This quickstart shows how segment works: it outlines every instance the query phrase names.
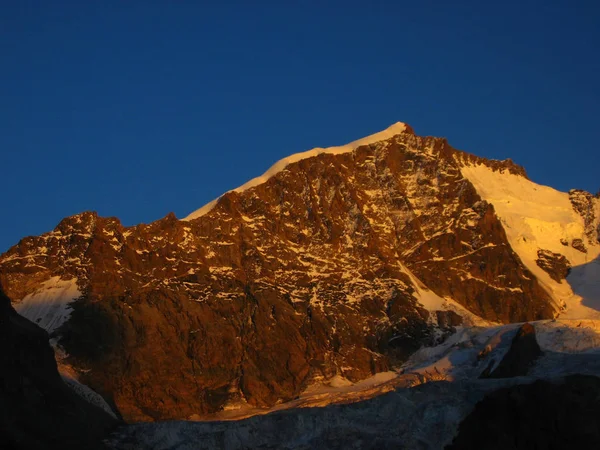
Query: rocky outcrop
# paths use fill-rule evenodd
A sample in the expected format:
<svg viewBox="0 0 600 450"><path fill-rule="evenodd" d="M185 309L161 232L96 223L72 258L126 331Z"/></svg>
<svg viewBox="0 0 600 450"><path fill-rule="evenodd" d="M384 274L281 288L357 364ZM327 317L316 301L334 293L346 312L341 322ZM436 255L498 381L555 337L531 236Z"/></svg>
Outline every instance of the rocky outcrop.
<svg viewBox="0 0 600 450"><path fill-rule="evenodd" d="M573 239L571 243L571 246L575 249L583 253L587 253L587 249L582 239Z"/></svg>
<svg viewBox="0 0 600 450"><path fill-rule="evenodd" d="M589 243L593 243L600 242L600 233L598 230L599 224L597 214L598 208L597 204L598 200L593 194L579 189L573 189L569 191L569 197L574 209L582 218L584 222L585 232L588 239ZM585 243L581 242L580 246L574 248L579 249Z"/></svg>
<svg viewBox="0 0 600 450"><path fill-rule="evenodd" d="M509 349L498 365L493 370L490 366L482 373L481 378L507 378L527 375L530 369L538 358L542 355L542 351L536 339L535 329L530 323L525 323L518 329Z"/></svg>
<svg viewBox="0 0 600 450"><path fill-rule="evenodd" d="M569 275L571 268L571 264L564 255L541 249L537 253L538 259L537 257L536 264L549 274L552 279L559 283Z"/></svg>
<svg viewBox="0 0 600 450"><path fill-rule="evenodd" d="M467 165L484 165L490 168L494 171L501 172L506 172L511 174L520 176L524 178L529 179L524 167L517 164L510 158L503 160L491 160L464 152L457 152L456 159L460 164Z"/></svg>
<svg viewBox="0 0 600 450"><path fill-rule="evenodd" d="M117 425L117 421L101 409L88 403L67 387L59 375L53 351L48 342L48 333L15 312L0 287L0 383L0 448L5 449L41 450L52 449L100 449L105 447L100 440Z"/></svg>
<svg viewBox="0 0 600 450"><path fill-rule="evenodd" d="M561 383L556 384L548 381L537 381L529 385L521 385L501 389L488 395L476 405L472 413L460 424L459 431L452 444L446 447L447 450L474 449L497 450L540 449L551 449L600 448L600 379L592 376L573 375L568 377Z"/></svg>
<svg viewBox="0 0 600 450"><path fill-rule="evenodd" d="M56 334L85 383L114 402L128 420L180 419L214 412L234 402L264 407L296 396L310 383L337 375L356 381L399 364L420 346L432 344L459 322L449 311L467 310L490 321L509 322L552 318L555 311L550 297L512 249L492 205L484 201L460 171L465 164L487 164L495 170L524 175L524 171L510 161L489 161L455 150L444 140L404 132L384 141L358 147L354 151L338 154L324 153L294 162L261 184L245 191L225 193L204 215L184 222L171 215L152 223L125 228L116 218L103 218L89 211L63 220L53 232L26 238L0 257L0 278L10 295L18 301L37 292L48 278L76 279L81 297L73 303L70 319ZM432 307L420 302L435 296L438 306Z"/></svg>

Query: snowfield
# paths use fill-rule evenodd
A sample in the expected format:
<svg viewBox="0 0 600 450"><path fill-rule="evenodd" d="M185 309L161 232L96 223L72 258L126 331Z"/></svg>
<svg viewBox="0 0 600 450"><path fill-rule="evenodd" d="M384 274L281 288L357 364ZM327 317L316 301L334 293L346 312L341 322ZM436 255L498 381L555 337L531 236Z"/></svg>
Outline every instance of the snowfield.
<svg viewBox="0 0 600 450"><path fill-rule="evenodd" d="M600 245L589 245L585 232L583 219L574 209L569 198L569 194L558 191L550 187L539 185L518 175L494 171L483 165L472 165L461 168L463 176L471 181L482 198L492 204L505 229L510 244L526 266L537 278L559 307L566 307L565 312L561 314L561 318L583 319L592 318L600 320ZM536 264L537 252L540 248L564 255L570 262L573 268L566 282L558 283ZM587 245L587 253L583 253L569 245L574 239L581 239ZM596 221L600 215L600 201L596 201Z"/></svg>

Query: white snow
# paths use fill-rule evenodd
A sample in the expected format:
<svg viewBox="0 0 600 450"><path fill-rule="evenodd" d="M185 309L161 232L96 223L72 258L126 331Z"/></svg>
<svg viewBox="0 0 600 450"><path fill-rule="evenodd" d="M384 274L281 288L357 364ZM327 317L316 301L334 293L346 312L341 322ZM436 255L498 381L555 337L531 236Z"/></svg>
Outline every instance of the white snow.
<svg viewBox="0 0 600 450"><path fill-rule="evenodd" d="M264 183L273 176L282 171L289 165L308 158L315 157L321 154L339 154L348 153L353 151L360 146L367 145L389 139L406 131L406 123L398 122L384 130L342 146L337 146L325 148L318 147L307 151L291 155L278 161L273 165L262 175L251 180L239 187L231 191L236 192L242 192ZM219 198L217 198L190 214L181 220L187 221L195 219L204 215L214 208Z"/></svg>
<svg viewBox="0 0 600 450"><path fill-rule="evenodd" d="M102 409L114 418L117 419L117 416L105 400L97 393L87 386L81 383L76 379L72 377L61 374L63 381L76 393L85 400L90 403Z"/></svg>
<svg viewBox="0 0 600 450"><path fill-rule="evenodd" d="M461 327L443 343L435 347L424 347L412 355L403 366L404 374L416 373L425 375L437 373L437 378L453 381L477 377L493 361L492 369L498 365L508 350L517 330L523 324L515 323L490 327ZM570 355L600 355L600 320L582 320L561 319L531 322L536 331L536 339L545 355L538 361L545 371L539 375L547 377L579 372L580 359L575 358L567 359L560 365L545 364L545 359L553 360L553 354ZM597 369L590 367L593 372Z"/></svg>
<svg viewBox="0 0 600 450"><path fill-rule="evenodd" d="M539 185L521 176L503 172L496 172L483 165L472 165L461 168L463 176L471 181L482 198L495 206L496 213L502 222L513 250L517 253L527 268L533 273L559 306L566 305L566 311L560 317L576 319L591 318L600 319L600 246L588 244L585 232L583 219L573 208L568 194L546 186ZM569 260L573 267L571 275L567 279L568 283L557 283L543 270L536 263L538 249L543 249L564 255ZM586 244L589 252L583 253L571 247L562 244L561 239L571 243L573 239L582 239Z"/></svg>
<svg viewBox="0 0 600 450"><path fill-rule="evenodd" d="M69 304L75 299L82 295L77 286L77 279L62 280L59 276L55 276L41 284L39 288L34 292L26 296L19 302L15 302L13 306L18 313L45 329L49 333L51 333L67 321L70 315L70 308Z"/></svg>
<svg viewBox="0 0 600 450"><path fill-rule="evenodd" d="M596 353L600 352L600 321L596 320L586 320L561 319L554 321L542 321L533 323L536 330L536 337L542 350L563 353L584 353L589 352Z"/></svg>

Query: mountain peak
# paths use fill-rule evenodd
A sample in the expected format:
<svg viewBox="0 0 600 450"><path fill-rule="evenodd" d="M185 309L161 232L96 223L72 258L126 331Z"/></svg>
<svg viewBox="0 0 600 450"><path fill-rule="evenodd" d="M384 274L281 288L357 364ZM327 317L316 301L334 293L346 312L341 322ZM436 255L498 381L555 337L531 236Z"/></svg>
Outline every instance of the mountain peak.
<svg viewBox="0 0 600 450"><path fill-rule="evenodd" d="M415 134L414 130L409 124L402 122L395 122L387 128L384 132L390 133L393 135L404 133Z"/></svg>
<svg viewBox="0 0 600 450"><path fill-rule="evenodd" d="M339 154L348 153L353 151L360 146L373 144L377 142L388 140L397 135L405 133L411 134L415 134L411 126L402 122L396 122L384 130L362 138L342 146L326 147L328 148L317 147L310 150L290 155L280 160L274 164L262 175L252 179L246 183L232 190L239 193L259 185L265 182L276 174L282 171L290 164L325 153L330 154ZM210 211L216 204L218 199L215 199L187 216L182 220L192 220L202 216Z"/></svg>
<svg viewBox="0 0 600 450"><path fill-rule="evenodd" d="M323 150L328 153L343 153L351 151L362 145L368 145L377 142L387 140L397 135L405 133L415 134L413 128L408 124L401 122L396 122L384 130L362 138L340 147L332 147L324 149L319 148L314 150Z"/></svg>

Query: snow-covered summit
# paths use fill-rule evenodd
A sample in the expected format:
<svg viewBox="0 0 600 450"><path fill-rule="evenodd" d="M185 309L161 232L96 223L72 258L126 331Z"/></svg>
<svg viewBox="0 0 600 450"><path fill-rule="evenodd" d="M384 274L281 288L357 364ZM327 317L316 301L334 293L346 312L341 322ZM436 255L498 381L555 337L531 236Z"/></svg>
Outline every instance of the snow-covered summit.
<svg viewBox="0 0 600 450"><path fill-rule="evenodd" d="M307 151L293 154L280 160L271 166L264 174L249 181L241 186L232 190L234 192L242 192L266 182L269 179L286 168L290 164L322 154L339 154L348 153L363 145L367 145L386 140L403 133L413 133L412 127L402 122L396 122L384 130L362 138L341 146L326 147L328 148L317 147ZM210 211L217 204L218 198L201 207L181 220L192 220L202 216Z"/></svg>

